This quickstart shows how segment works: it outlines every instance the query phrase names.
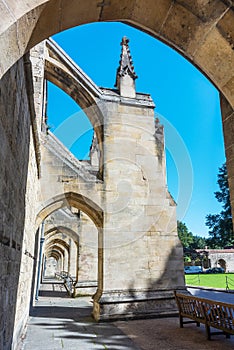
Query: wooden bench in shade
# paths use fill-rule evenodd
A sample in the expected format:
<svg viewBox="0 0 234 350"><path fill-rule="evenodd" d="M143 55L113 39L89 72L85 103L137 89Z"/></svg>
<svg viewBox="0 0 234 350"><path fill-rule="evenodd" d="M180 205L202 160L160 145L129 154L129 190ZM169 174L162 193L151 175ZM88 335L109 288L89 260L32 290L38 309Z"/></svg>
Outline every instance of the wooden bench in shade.
<svg viewBox="0 0 234 350"><path fill-rule="evenodd" d="M175 291L175 297L178 307L179 313L180 327L182 328L184 324L191 323L196 323L199 327L201 323L205 325L206 329L207 339L210 340L212 335L223 334L228 338L230 338L230 335L234 335L234 304L230 304L222 302L201 298L196 297L192 295L179 293ZM220 330L211 332L211 327ZM190 320L183 320L188 319Z"/></svg>

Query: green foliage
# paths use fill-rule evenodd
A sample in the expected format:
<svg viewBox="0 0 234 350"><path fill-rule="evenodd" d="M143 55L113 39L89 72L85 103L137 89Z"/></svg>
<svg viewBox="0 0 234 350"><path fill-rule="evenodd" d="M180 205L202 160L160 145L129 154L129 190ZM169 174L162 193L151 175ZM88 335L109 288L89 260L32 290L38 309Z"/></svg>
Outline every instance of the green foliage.
<svg viewBox="0 0 234 350"><path fill-rule="evenodd" d="M193 240L193 236L191 232L189 232L187 227L186 224L179 221L177 223L177 227L178 235L182 244L184 248L189 248L190 244L192 244Z"/></svg>
<svg viewBox="0 0 234 350"><path fill-rule="evenodd" d="M184 263L187 264L191 263L192 261L196 264L199 265L203 265L203 262L206 257L205 255L196 251L196 249L204 249L206 245L206 239L202 237L198 236L194 236L188 229L185 223L178 221L177 222L177 227L178 235L180 239L183 246L184 254Z"/></svg>
<svg viewBox="0 0 234 350"><path fill-rule="evenodd" d="M195 235L197 236L193 236L193 241L191 245L190 244L190 248L195 249L204 249L207 243L207 242L206 238L199 236Z"/></svg>
<svg viewBox="0 0 234 350"><path fill-rule="evenodd" d="M225 163L219 168L218 179L219 191L214 193L216 198L218 202L222 203L222 211L218 214L210 214L206 216L206 224L209 228L209 234L210 238L207 239L207 244L209 248L216 249L223 248L229 246L233 246L234 242L234 237L232 221L231 209L230 198L227 171Z"/></svg>
<svg viewBox="0 0 234 350"><path fill-rule="evenodd" d="M197 249L204 249L206 245L206 239L202 237L194 235L189 231L185 223L181 222L182 221L177 221L177 227L178 235L184 248L187 248L192 250Z"/></svg>

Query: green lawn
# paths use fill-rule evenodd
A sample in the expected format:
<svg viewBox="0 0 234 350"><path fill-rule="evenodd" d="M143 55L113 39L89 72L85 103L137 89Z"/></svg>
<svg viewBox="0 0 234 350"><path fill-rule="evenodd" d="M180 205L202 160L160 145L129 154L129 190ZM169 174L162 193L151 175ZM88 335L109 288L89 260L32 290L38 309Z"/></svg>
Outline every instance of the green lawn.
<svg viewBox="0 0 234 350"><path fill-rule="evenodd" d="M234 274L227 273L223 273L224 274L187 274L185 275L186 285L199 286L209 287L226 289L226 275L228 279L229 289L230 289L234 290Z"/></svg>

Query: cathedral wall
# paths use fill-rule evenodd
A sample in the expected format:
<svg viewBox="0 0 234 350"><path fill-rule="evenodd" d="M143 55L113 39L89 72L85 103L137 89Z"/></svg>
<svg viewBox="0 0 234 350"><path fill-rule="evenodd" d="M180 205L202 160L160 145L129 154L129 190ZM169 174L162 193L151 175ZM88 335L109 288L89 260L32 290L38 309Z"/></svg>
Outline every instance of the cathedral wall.
<svg viewBox="0 0 234 350"><path fill-rule="evenodd" d="M30 131L29 160L25 200L25 222L22 246L22 253L20 271L18 286L15 322L13 345L13 350L17 345L18 340L24 329L28 318L30 305L34 304L35 296L35 291L37 280L37 270L39 246L39 230L37 231L36 221L37 205L38 197L40 194L39 180L37 174L37 167L34 144L33 145L32 127Z"/></svg>
<svg viewBox="0 0 234 350"><path fill-rule="evenodd" d="M24 59L21 59L8 71L0 83L0 201L0 264L1 268L0 281L0 348L6 350L11 348L14 327L19 329L19 323L23 316L22 312L25 312L25 306L29 304L30 294L27 290L31 291L30 279L34 259L26 253L26 249L33 257L34 253L33 243L35 231L30 228L31 224L29 218L34 215L34 210L32 196L35 198L35 185L37 181L33 148L33 144L30 145L30 110L26 79ZM31 199L31 208L29 212L27 204ZM30 166L28 167L29 158L31 158ZM18 295L18 305L15 304ZM24 283L28 279L27 285ZM20 266L22 261L22 269Z"/></svg>

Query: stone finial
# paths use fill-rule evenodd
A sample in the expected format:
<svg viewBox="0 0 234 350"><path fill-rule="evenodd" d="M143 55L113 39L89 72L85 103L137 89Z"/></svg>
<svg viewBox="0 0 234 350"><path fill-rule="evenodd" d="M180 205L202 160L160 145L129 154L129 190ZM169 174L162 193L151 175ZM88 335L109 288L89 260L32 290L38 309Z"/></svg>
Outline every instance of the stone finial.
<svg viewBox="0 0 234 350"><path fill-rule="evenodd" d="M136 96L135 85L135 80L137 77L136 72L135 74L133 63L128 44L129 43L129 39L123 36L121 44L122 48L120 59L119 66L117 70L116 80L116 84L115 85L119 91L121 96L126 97L135 98Z"/></svg>

